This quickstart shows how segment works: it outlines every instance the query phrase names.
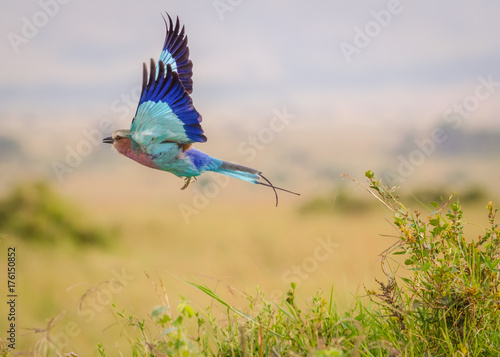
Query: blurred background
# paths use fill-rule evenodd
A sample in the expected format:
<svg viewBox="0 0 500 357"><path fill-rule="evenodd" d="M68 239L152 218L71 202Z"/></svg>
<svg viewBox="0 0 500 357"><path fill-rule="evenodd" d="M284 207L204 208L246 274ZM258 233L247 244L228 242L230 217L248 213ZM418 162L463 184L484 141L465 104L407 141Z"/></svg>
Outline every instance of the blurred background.
<svg viewBox="0 0 500 357"><path fill-rule="evenodd" d="M361 187L340 174L346 173L364 183L364 172L370 169L390 187L396 186L409 207L430 213L427 204L455 191L470 213L466 220L480 224L469 228L473 238L487 222L484 205L498 196L500 147L500 45L497 1L439 1L271 1L219 0L201 1L156 1L6 0L0 6L1 49L0 66L0 236L2 252L15 245L18 252L18 342L20 351L36 351L45 343L57 343L61 350L91 355L100 341L128 352L113 316L111 304L144 317L161 301L152 283L163 284L173 306L183 295L196 306L204 307L211 302L182 280L201 282L237 302L259 286L275 300L286 293L291 281L297 282L304 301L316 290L335 291L340 304L348 304L353 295L362 294L382 275L377 255L394 242L390 213ZM280 206L275 209L273 193L268 189L208 174L181 192L182 180L170 174L145 168L117 154L100 140L119 128L128 128L135 112L142 81L142 62L160 57L165 30L161 15L166 11L186 26L194 75L193 104L203 116L203 126L209 142L197 147L213 156L260 169L274 184L302 193L300 197L280 193Z"/></svg>

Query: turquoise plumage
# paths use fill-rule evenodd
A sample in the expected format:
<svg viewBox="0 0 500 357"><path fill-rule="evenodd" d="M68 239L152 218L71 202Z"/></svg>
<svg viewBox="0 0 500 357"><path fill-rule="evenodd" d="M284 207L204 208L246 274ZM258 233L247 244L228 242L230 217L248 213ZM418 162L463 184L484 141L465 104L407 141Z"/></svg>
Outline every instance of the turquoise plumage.
<svg viewBox="0 0 500 357"><path fill-rule="evenodd" d="M192 179L208 171L215 172L245 181L270 187L274 189L277 206L278 200L276 189L299 195L298 194L272 185L259 170L214 158L192 147L192 143L200 143L208 141L201 126L202 117L196 110L189 95L192 91L192 63L189 57L189 49L187 45L187 37L177 18L175 26L167 13L168 21L164 18L167 30L164 45L157 64L151 59L150 70L144 63L142 91L137 110L129 130L123 129L115 131L112 136L103 139L103 143L111 143L122 154L146 166L168 172L185 179L184 189L189 185Z"/></svg>

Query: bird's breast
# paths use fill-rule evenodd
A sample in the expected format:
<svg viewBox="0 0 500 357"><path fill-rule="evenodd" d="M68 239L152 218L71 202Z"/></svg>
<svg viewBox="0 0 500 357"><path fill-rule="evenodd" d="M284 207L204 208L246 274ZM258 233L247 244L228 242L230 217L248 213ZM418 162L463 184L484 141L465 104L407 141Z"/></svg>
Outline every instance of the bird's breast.
<svg viewBox="0 0 500 357"><path fill-rule="evenodd" d="M131 159L145 166L156 169L159 169L158 165L154 162L152 157L138 147L137 150L132 149L130 139L123 139L118 141L114 145L118 152Z"/></svg>

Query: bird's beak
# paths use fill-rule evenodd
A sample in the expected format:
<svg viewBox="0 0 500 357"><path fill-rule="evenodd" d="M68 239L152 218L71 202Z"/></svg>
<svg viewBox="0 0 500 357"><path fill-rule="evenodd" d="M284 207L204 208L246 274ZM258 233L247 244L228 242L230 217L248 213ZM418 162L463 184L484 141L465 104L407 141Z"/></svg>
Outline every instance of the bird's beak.
<svg viewBox="0 0 500 357"><path fill-rule="evenodd" d="M104 138L102 142L104 143L113 144L114 141L112 137L107 137L105 138Z"/></svg>

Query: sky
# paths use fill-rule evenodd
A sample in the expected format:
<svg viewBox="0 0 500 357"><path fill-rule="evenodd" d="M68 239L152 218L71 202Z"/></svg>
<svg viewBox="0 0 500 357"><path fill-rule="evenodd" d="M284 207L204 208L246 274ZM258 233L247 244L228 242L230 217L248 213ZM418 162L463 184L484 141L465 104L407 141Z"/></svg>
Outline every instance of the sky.
<svg viewBox="0 0 500 357"><path fill-rule="evenodd" d="M142 63L159 57L166 34L162 14L168 13L185 25L193 68L193 104L203 117L202 125L208 140L200 149L213 156L274 172L275 176L305 182L322 179L328 184L342 172L353 172L358 175L368 168L376 170L389 184L420 183L426 178L434 180L445 159L451 173L437 175L444 181L472 175L476 180L496 187L498 174L490 174L492 162L484 154L495 155L497 151L479 140L455 135L459 132L500 133L500 21L500 3L492 0L473 1L459 0L307 1L189 0L102 1L88 0L5 0L0 6L0 66L0 133L16 136L24 151L36 156L44 172L60 181L52 163L71 164L70 152L81 150L84 164L116 159L98 139L89 139L89 134L98 130L101 137L108 136L116 129L128 128L135 112L142 81ZM444 152L461 148L455 156L468 157L479 166L475 167L448 160ZM287 113L291 119L282 131L272 129L277 113ZM91 140L90 149L84 153L83 147ZM83 173L83 165L72 171Z"/></svg>
<svg viewBox="0 0 500 357"><path fill-rule="evenodd" d="M112 103L124 95L132 95L141 84L142 62L158 57L164 38L164 26L161 14L166 11L173 16L179 16L188 34L191 57L194 64L194 103L206 120L245 120L269 114L274 108L288 107L304 120L357 125L373 121L398 128L410 125L425 126L437 120L453 104L464 100L473 93L481 77L500 81L500 23L497 18L500 11L500 3L492 0L476 1L460 0L430 1L426 0L354 1L255 1L242 0L138 1L53 0L23 1L5 0L0 6L1 57L0 88L0 115L8 120L59 119L90 121L104 115L113 115ZM468 122L470 126L495 126L500 100L483 100L475 112L475 119ZM132 100L130 118L116 119L128 123L135 108Z"/></svg>

